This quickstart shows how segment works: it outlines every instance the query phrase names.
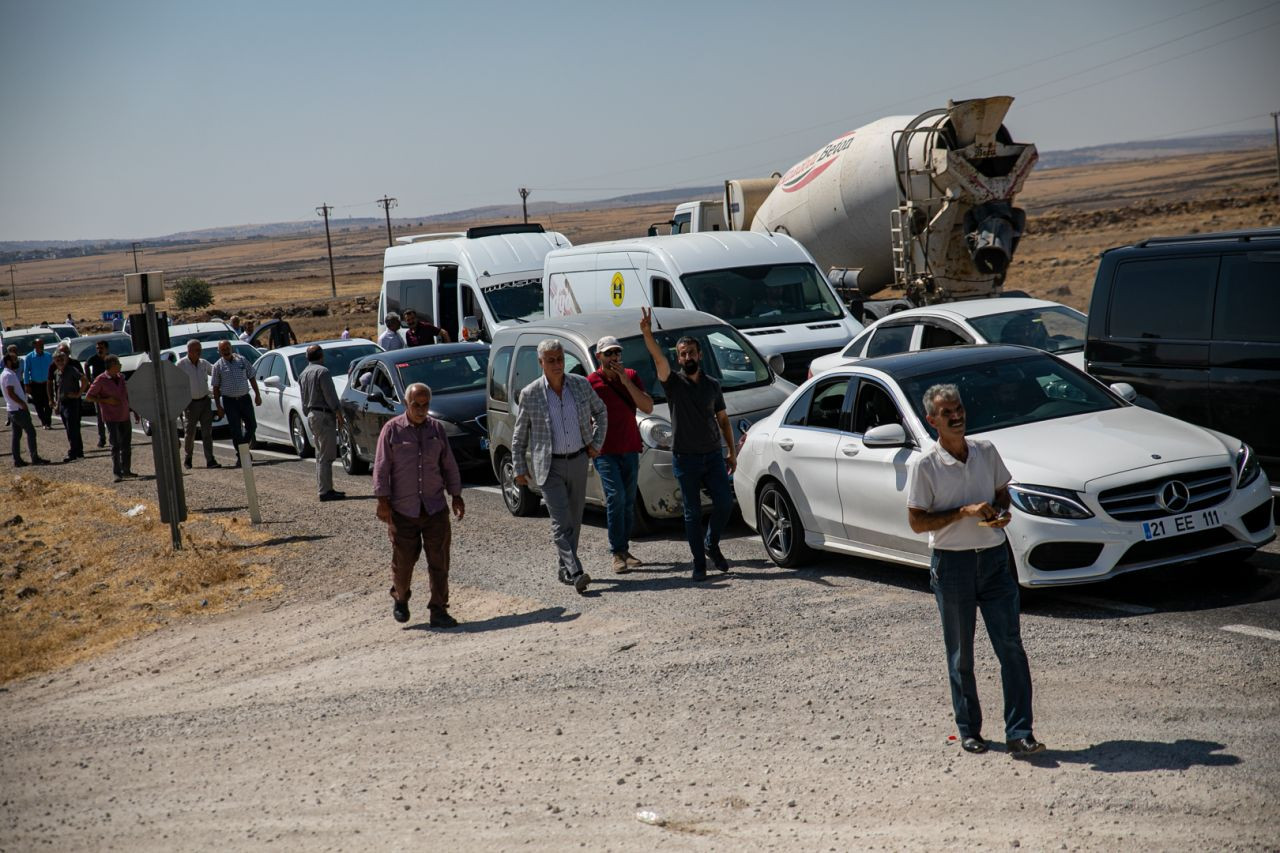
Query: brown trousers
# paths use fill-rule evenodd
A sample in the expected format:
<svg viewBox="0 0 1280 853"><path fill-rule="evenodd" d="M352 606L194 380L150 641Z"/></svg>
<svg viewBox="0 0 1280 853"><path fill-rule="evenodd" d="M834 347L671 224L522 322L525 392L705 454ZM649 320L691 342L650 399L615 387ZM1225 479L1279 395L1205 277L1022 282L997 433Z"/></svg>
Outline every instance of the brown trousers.
<svg viewBox="0 0 1280 853"><path fill-rule="evenodd" d="M448 576L451 540L451 528L448 506L435 514L428 515L423 507L420 516L414 518L392 511L392 522L388 527L392 550L392 572L395 599L404 601L410 592L414 567L423 549L426 554L430 591L429 610L446 610L449 602Z"/></svg>

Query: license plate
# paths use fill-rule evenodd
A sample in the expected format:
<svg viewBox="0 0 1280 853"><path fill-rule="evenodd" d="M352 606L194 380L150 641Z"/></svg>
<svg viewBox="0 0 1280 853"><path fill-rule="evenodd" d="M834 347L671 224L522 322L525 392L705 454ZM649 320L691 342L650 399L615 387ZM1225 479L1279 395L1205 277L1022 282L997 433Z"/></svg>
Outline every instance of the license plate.
<svg viewBox="0 0 1280 853"><path fill-rule="evenodd" d="M489 440L486 438L480 438L480 446L482 450L489 450L490 445L489 444Z"/></svg>
<svg viewBox="0 0 1280 853"><path fill-rule="evenodd" d="M1156 539L1166 538L1221 526L1220 514L1215 510L1205 510L1142 523L1144 539L1148 541Z"/></svg>

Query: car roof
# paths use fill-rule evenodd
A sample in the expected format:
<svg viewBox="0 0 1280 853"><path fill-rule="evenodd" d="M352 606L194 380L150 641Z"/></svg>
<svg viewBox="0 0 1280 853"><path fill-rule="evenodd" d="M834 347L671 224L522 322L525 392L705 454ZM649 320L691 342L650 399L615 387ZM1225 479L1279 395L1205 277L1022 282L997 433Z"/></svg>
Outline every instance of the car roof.
<svg viewBox="0 0 1280 853"><path fill-rule="evenodd" d="M363 363L374 360L386 364L393 364L400 361L434 355L446 355L475 352L481 349L489 351L489 344L477 342L456 342L450 343L401 348L371 355L359 361Z"/></svg>
<svg viewBox="0 0 1280 853"><path fill-rule="evenodd" d="M981 299L964 300L914 308L891 314L871 326L892 319L920 316L948 316L958 319L967 319L1038 308L1053 308L1070 307L1057 302L1029 297L993 297Z"/></svg>
<svg viewBox="0 0 1280 853"><path fill-rule="evenodd" d="M639 325L642 309L630 308L598 312L591 312L538 320L505 328L494 334L495 345L525 333L545 334L549 337L560 335L577 338L591 347L603 336L630 337L640 334ZM701 327L708 325L725 325L723 320L704 312L670 308L654 308L653 313L655 331Z"/></svg>
<svg viewBox="0 0 1280 853"><path fill-rule="evenodd" d="M1220 252L1224 249L1246 251L1260 243L1263 248L1273 249L1280 240L1280 229L1271 228L1166 237L1160 236L1148 238L1133 244L1110 248L1104 251L1104 255L1115 255L1119 258L1129 255L1145 255L1154 253L1192 255Z"/></svg>
<svg viewBox="0 0 1280 853"><path fill-rule="evenodd" d="M371 344L377 346L376 342L368 339L361 338L339 339L335 338L312 341L275 348L268 352L274 352L287 357L296 354L305 354L310 345L318 345L325 349L333 349L351 346L367 345Z"/></svg>
<svg viewBox="0 0 1280 853"><path fill-rule="evenodd" d="M637 252L653 252L663 256L677 270L684 272L785 263L810 263L811 259L802 246L788 235L777 233L714 231L626 239L578 245L556 250L546 263L553 264L555 258L606 253Z"/></svg>
<svg viewBox="0 0 1280 853"><path fill-rule="evenodd" d="M871 358L834 368L833 372L867 368L879 371L898 380L908 379L939 371L981 365L1018 358L1040 356L1053 357L1043 351L1030 347L1000 344L976 344L930 349Z"/></svg>
<svg viewBox="0 0 1280 853"><path fill-rule="evenodd" d="M101 340L124 339L131 339L131 335L121 332L110 332L106 333L80 336L77 340L82 343L85 342L95 342Z"/></svg>
<svg viewBox="0 0 1280 853"><path fill-rule="evenodd" d="M177 334L186 334L219 330L229 330L231 327L227 323L220 321L208 321L195 323L175 324L170 326L169 331L170 335Z"/></svg>

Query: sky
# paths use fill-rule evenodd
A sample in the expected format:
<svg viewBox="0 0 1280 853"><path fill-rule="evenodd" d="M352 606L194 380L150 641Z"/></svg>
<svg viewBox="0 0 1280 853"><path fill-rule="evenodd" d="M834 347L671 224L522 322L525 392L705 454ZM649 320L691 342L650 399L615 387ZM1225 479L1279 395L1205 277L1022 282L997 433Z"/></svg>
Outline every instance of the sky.
<svg viewBox="0 0 1280 853"><path fill-rule="evenodd" d="M793 0L595 2L240 0L0 0L0 241L155 237L198 228L313 219L320 203L334 205L334 217L382 216L374 201L385 194L399 199L394 216L417 216L519 201L518 187L532 188L531 201L578 201L780 172L847 131L889 115L914 115L956 99L1004 94L1016 97L1005 123L1016 139L1049 151L1115 142L1267 129L1280 105L1280 0L1113 0L872 3Z"/></svg>

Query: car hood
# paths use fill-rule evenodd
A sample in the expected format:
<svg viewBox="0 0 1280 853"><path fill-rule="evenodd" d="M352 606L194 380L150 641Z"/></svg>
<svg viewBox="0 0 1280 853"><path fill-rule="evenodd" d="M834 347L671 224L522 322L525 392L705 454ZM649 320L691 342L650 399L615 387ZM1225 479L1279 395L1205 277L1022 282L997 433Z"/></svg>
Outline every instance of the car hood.
<svg viewBox="0 0 1280 853"><path fill-rule="evenodd" d="M458 423L463 423L484 415L486 411L486 395L485 388L473 390L432 395L430 408L432 416Z"/></svg>
<svg viewBox="0 0 1280 853"><path fill-rule="evenodd" d="M1064 487L1079 491L1085 490L1090 482L1101 477L1192 459L1218 457L1225 464L1233 464L1234 447L1230 448L1212 432L1176 419L1135 406L1126 407L975 434L974 438L990 440L998 449L1015 481L1024 483Z"/></svg>

